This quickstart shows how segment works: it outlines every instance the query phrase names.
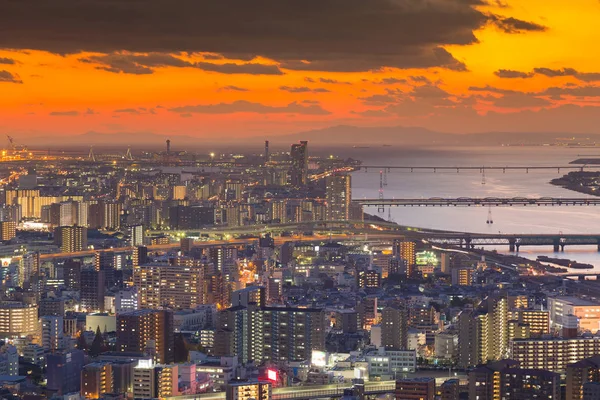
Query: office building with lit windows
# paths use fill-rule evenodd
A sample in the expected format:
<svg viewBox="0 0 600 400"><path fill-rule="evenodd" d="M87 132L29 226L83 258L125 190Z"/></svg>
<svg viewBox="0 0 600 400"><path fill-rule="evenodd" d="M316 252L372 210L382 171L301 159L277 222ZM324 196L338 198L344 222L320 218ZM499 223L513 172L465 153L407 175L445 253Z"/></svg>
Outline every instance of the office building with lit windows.
<svg viewBox="0 0 600 400"><path fill-rule="evenodd" d="M173 265L164 263L151 263L139 266L136 270L134 277L134 281L135 285L138 289L138 299L140 308L157 308L165 306L176 309L187 309L194 308L199 305L204 304L204 274L205 268L201 263L191 259L190 265L182 265L178 262Z"/></svg>
<svg viewBox="0 0 600 400"><path fill-rule="evenodd" d="M348 174L336 174L325 177L326 193L326 219L329 221L345 221L350 220L351 200L351 176Z"/></svg>
<svg viewBox="0 0 600 400"><path fill-rule="evenodd" d="M117 319L116 345L117 351L124 352L133 352L146 354L153 358L155 362L167 364L172 363L174 359L174 343L173 312L166 310L154 310L145 309L118 314Z"/></svg>

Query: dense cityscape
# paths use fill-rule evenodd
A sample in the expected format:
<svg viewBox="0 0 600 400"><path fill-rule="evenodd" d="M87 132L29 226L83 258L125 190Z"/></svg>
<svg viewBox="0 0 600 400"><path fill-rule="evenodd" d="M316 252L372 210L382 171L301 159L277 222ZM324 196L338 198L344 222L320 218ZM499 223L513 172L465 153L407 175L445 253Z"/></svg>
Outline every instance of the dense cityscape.
<svg viewBox="0 0 600 400"><path fill-rule="evenodd" d="M1 192L1 244L0 377L3 398L105 399L152 398L249 400L333 398L460 399L594 399L600 389L600 335L600 306L594 281L577 282L560 276L561 268L468 246L438 246L418 238L421 231L392 223L352 200L351 178L362 163L358 160L310 156L308 141L293 144L289 151L271 152L267 141L262 154L198 154L172 149L170 140L162 151L118 154L86 154L58 155L31 152L10 142L14 146L3 154L6 177Z"/></svg>
<svg viewBox="0 0 600 400"><path fill-rule="evenodd" d="M0 400L600 400L600 56L600 0L0 0Z"/></svg>

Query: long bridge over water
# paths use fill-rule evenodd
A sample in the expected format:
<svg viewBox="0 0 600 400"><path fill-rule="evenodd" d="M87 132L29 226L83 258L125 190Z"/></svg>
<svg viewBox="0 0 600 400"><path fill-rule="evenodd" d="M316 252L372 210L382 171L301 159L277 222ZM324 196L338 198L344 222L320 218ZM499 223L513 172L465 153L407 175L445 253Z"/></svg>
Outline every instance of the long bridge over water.
<svg viewBox="0 0 600 400"><path fill-rule="evenodd" d="M359 199L352 199L354 203L367 207L397 207L401 206L434 207L460 207L483 206L492 206L496 207L501 206L595 206L600 205L600 197L566 198L544 197L538 198L516 197L509 198L505 197L501 198L495 197L477 198L465 197L451 198L434 197L430 198L414 198L380 199L371 198Z"/></svg>

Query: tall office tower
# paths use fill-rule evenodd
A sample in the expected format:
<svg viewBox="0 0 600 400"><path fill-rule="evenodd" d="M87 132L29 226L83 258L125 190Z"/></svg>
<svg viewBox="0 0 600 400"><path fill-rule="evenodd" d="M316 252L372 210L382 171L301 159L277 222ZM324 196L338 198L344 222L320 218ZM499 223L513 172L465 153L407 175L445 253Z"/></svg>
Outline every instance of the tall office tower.
<svg viewBox="0 0 600 400"><path fill-rule="evenodd" d="M164 307L190 309L194 308L204 303L204 292L203 287L205 266L198 260L192 260L188 265L177 261L174 266L170 264L152 263L138 266L134 276L134 283L139 291L139 302L140 308L157 308Z"/></svg>
<svg viewBox="0 0 600 400"><path fill-rule="evenodd" d="M132 247L142 246L144 243L144 227L141 225L131 225L127 227L128 245Z"/></svg>
<svg viewBox="0 0 600 400"><path fill-rule="evenodd" d="M112 364L109 362L96 362L84 366L81 372L81 388L80 392L82 397L86 399L96 399L103 398L104 394L113 392L113 375Z"/></svg>
<svg viewBox="0 0 600 400"><path fill-rule="evenodd" d="M67 289L72 290L79 290L80 286L81 278L81 261L69 260L64 262L63 269L63 275L64 283Z"/></svg>
<svg viewBox="0 0 600 400"><path fill-rule="evenodd" d="M60 248L62 252L69 253L82 251L87 249L87 228L80 226L63 226L55 229L55 242Z"/></svg>
<svg viewBox="0 0 600 400"><path fill-rule="evenodd" d="M102 311L104 308L104 300L106 280L105 279L105 271L92 269L85 269L80 271L81 282L80 287L80 304L82 309L90 311Z"/></svg>
<svg viewBox="0 0 600 400"><path fill-rule="evenodd" d="M491 400L500 399L560 399L560 375L549 371L537 369L520 369L518 362L511 360L503 360L480 366L469 371L469 399Z"/></svg>
<svg viewBox="0 0 600 400"><path fill-rule="evenodd" d="M132 352L145 353L152 357L155 362L167 364L174 362L174 340L173 313L168 310L155 310L146 309L123 313L117 316L117 328L116 347L118 351L125 352Z"/></svg>
<svg viewBox="0 0 600 400"><path fill-rule="evenodd" d="M385 307L382 312L382 345L388 349L401 350L406 350L408 347L408 320L407 311L403 309L391 307Z"/></svg>
<svg viewBox="0 0 600 400"><path fill-rule="evenodd" d="M64 338L63 333L63 320L62 316L41 316L42 340L42 346L48 351L52 352L63 348L64 343L63 342Z"/></svg>
<svg viewBox="0 0 600 400"><path fill-rule="evenodd" d="M265 382L260 382L256 380L250 381L235 380L228 383L226 389L226 393L225 400L271 400L271 383Z"/></svg>
<svg viewBox="0 0 600 400"><path fill-rule="evenodd" d="M507 301L505 298L487 298L477 310L463 310L459 316L458 329L459 338L458 344L459 365L463 367L473 366L505 358L508 353L508 343L509 331Z"/></svg>
<svg viewBox="0 0 600 400"><path fill-rule="evenodd" d="M350 219L351 199L351 176L348 174L336 174L326 177L326 209L327 215L326 219L330 221L342 220L346 221Z"/></svg>
<svg viewBox="0 0 600 400"><path fill-rule="evenodd" d="M425 378L403 378L396 380L395 397L398 400L409 400L413 399L417 400L434 400L436 395L436 384L434 378L423 377Z"/></svg>
<svg viewBox="0 0 600 400"><path fill-rule="evenodd" d="M291 160L290 181L291 185L295 187L299 187L304 185L307 183L308 169L308 151L307 147L308 143L307 141L302 141L298 144L292 144L291 149L290 156Z"/></svg>
<svg viewBox="0 0 600 400"><path fill-rule="evenodd" d="M23 288L30 285L33 281L37 281L40 275L40 253L26 253L21 259L19 263L19 286Z"/></svg>
<svg viewBox="0 0 600 400"><path fill-rule="evenodd" d="M0 222L0 240L3 241L8 241L15 238L16 236L16 222L12 221L3 221L5 222Z"/></svg>
<svg viewBox="0 0 600 400"><path fill-rule="evenodd" d="M265 142L264 158L264 162L265 164L269 162L270 160L269 146L269 142L267 139Z"/></svg>

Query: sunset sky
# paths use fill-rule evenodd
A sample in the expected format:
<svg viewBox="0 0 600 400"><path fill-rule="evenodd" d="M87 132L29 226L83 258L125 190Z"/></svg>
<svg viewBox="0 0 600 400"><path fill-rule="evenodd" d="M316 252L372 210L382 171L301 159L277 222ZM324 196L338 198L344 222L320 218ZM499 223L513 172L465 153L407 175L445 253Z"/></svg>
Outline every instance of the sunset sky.
<svg viewBox="0 0 600 400"><path fill-rule="evenodd" d="M0 132L25 141L29 137L82 134L90 131L123 134L139 132L206 137L217 135L253 136L282 134L344 124L360 126L419 126L446 132L521 131L600 133L600 28L600 1L596 0L231 0L55 0L23 1L0 0Z"/></svg>

